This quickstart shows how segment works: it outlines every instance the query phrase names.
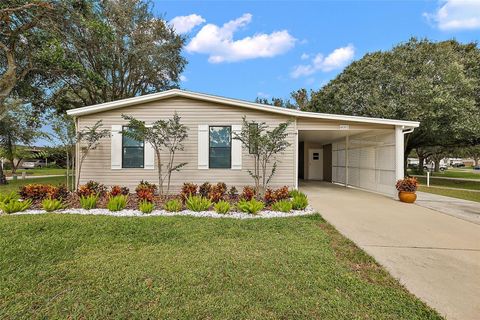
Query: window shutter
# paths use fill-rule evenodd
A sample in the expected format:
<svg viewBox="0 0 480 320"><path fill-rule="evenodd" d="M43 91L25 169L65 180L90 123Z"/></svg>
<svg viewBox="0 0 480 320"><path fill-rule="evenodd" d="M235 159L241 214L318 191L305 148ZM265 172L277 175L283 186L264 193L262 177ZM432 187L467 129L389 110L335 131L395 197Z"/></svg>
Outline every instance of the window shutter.
<svg viewBox="0 0 480 320"><path fill-rule="evenodd" d="M236 134L240 134L242 129L242 125L232 125L232 144L231 153L232 151L231 169L236 170L241 170L242 168L242 144L240 140L234 139L233 138Z"/></svg>
<svg viewBox="0 0 480 320"><path fill-rule="evenodd" d="M150 143L146 142L144 144L144 169L152 170L154 169L155 159L155 154L153 146ZM146 127L152 127L152 125L146 125Z"/></svg>
<svg viewBox="0 0 480 320"><path fill-rule="evenodd" d="M198 144L197 142L198 150L198 169L208 169L209 167L209 134L208 130L209 126L207 125L199 125L198 128Z"/></svg>
<svg viewBox="0 0 480 320"><path fill-rule="evenodd" d="M122 125L112 125L111 134L111 169L115 170L122 169L122 132L121 134L122 129Z"/></svg>

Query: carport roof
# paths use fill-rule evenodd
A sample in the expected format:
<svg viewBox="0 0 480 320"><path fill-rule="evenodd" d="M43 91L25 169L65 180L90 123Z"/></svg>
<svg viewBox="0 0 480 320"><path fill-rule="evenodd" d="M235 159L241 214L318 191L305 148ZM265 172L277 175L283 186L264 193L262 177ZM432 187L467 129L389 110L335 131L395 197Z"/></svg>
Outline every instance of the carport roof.
<svg viewBox="0 0 480 320"><path fill-rule="evenodd" d="M262 104L249 102L244 100L235 99L177 89L172 89L167 91L114 101L80 108L69 110L66 113L73 116L81 116L105 111L144 103L154 101L177 97L182 97L192 99L229 105L251 109L296 117L332 120L366 123L380 124L400 126L407 128L415 128L419 126L420 122L390 119L365 117L344 115L309 112L283 108Z"/></svg>

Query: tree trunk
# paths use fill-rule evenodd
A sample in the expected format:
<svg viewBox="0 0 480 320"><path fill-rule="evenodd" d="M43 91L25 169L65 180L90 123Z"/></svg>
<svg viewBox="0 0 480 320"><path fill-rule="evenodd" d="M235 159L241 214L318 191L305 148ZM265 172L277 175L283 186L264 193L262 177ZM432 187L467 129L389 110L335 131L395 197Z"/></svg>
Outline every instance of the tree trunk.
<svg viewBox="0 0 480 320"><path fill-rule="evenodd" d="M440 170L440 160L435 159L434 162L434 172L439 172Z"/></svg>
<svg viewBox="0 0 480 320"><path fill-rule="evenodd" d="M0 166L0 185L6 185L7 183L6 177L3 170L1 163Z"/></svg>
<svg viewBox="0 0 480 320"><path fill-rule="evenodd" d="M423 156L419 156L418 173L418 174L423 175L424 173L424 166L425 158Z"/></svg>

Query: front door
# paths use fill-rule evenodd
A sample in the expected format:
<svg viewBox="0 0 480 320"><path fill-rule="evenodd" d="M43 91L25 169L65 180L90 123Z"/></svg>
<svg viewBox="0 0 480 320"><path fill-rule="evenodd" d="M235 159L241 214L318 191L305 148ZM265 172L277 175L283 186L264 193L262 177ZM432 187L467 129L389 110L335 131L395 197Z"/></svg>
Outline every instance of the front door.
<svg viewBox="0 0 480 320"><path fill-rule="evenodd" d="M308 165L309 163L308 178L310 180L323 180L323 149L309 149L309 160Z"/></svg>

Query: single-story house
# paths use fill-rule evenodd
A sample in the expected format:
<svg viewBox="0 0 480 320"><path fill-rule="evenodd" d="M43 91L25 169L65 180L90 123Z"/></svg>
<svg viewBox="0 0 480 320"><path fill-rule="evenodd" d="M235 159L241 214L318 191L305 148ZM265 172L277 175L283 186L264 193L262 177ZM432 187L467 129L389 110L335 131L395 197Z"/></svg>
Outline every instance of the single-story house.
<svg viewBox="0 0 480 320"><path fill-rule="evenodd" d="M142 142L134 142L122 136L121 132L126 123L121 114L131 115L147 124L159 119L170 119L176 111L181 118L181 122L188 127L188 137L184 144L185 149L176 155L176 162L187 162L180 172L173 172L171 190L179 190L184 182L202 183L207 181L213 183L221 181L240 190L244 185L253 185L253 180L247 171L252 168L253 162L248 150L242 148L240 141L231 138L232 134L241 130L242 118L264 122L273 127L288 120L293 121L288 128L288 139L290 146L277 158L278 164L277 171L271 182L271 187L288 186L296 189L300 180L322 180L391 195L395 193L394 185L397 179L404 178L404 135L419 126L419 122L299 111L217 96L174 89L167 91L69 110L68 114L75 117L77 131L93 125L100 119L111 132L111 136L102 140L98 148L90 152L84 162L81 172L80 184L93 180L108 185L123 185L132 189L142 180L157 182L157 167L152 147ZM217 147L212 141L211 134L226 134L226 144ZM213 158L209 149L222 146L224 152L212 154L222 154L224 159Z"/></svg>

